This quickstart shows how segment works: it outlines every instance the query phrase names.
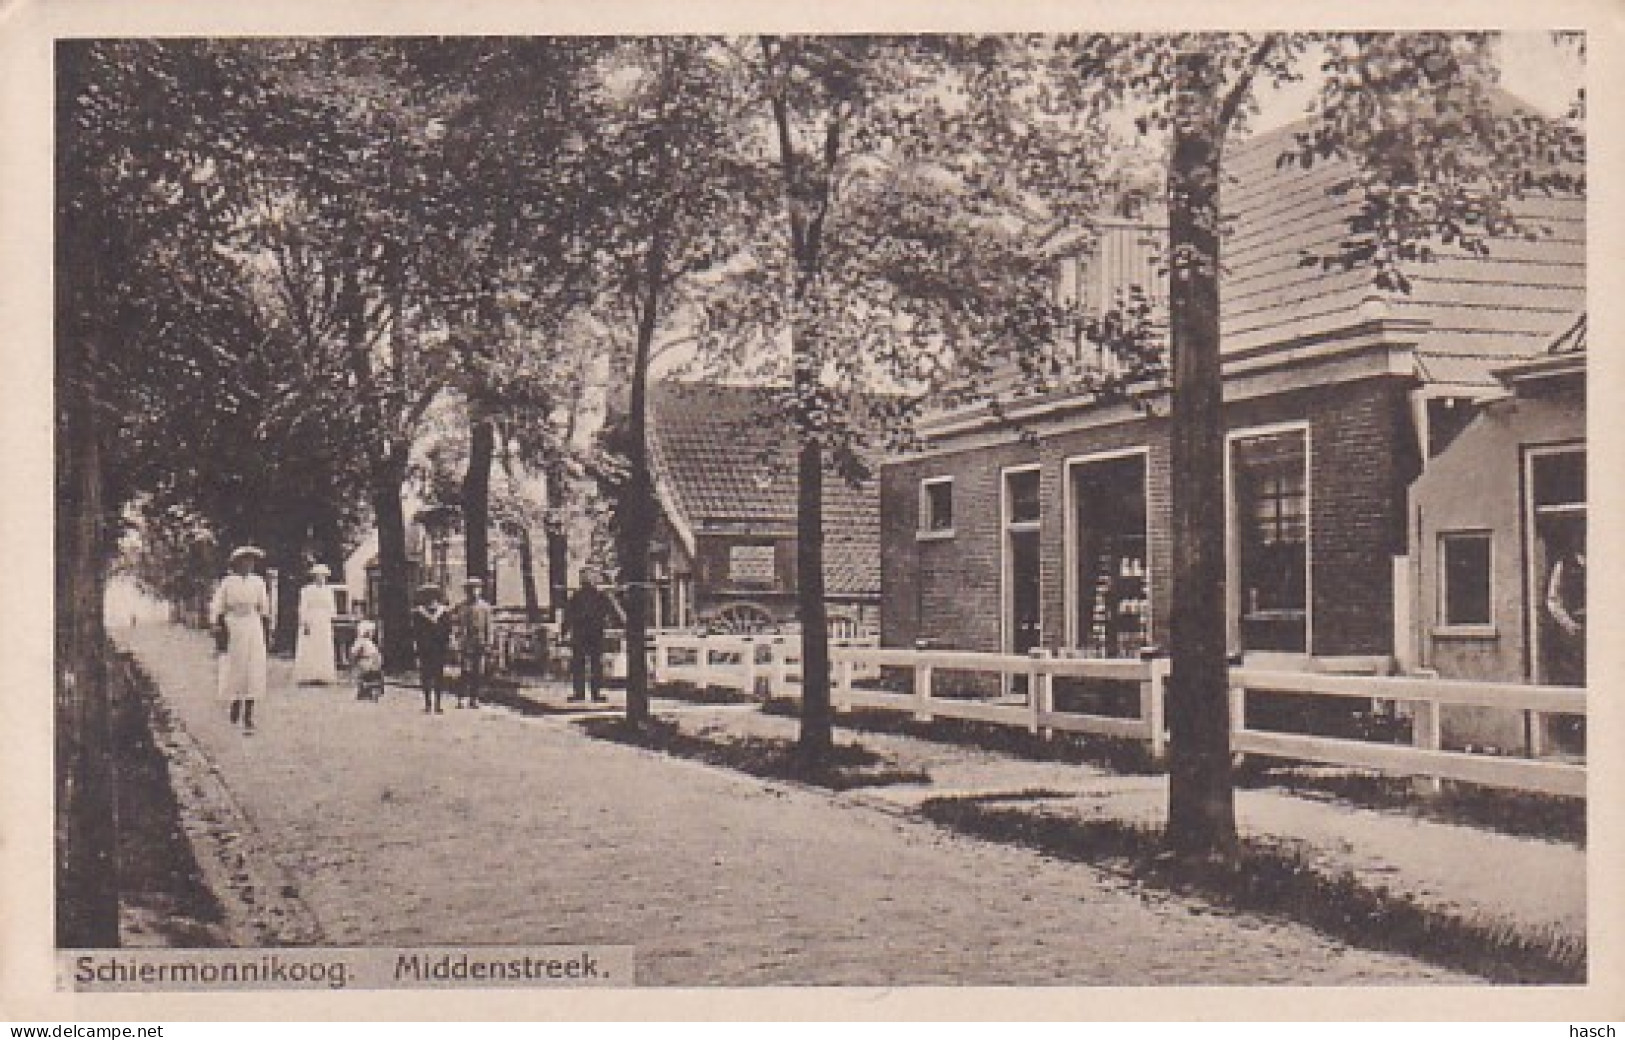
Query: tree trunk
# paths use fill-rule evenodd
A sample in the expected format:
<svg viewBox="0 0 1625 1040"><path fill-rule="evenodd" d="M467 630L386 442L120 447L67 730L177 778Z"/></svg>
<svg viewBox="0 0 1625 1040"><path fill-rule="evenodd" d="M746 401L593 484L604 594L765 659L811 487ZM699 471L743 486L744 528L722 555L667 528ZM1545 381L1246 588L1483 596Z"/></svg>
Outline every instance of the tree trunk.
<svg viewBox="0 0 1625 1040"><path fill-rule="evenodd" d="M324 501L318 507L314 530L315 550L318 562L326 564L333 572L331 580L335 585L344 586L346 581L345 571L346 553L341 521L336 504Z"/></svg>
<svg viewBox="0 0 1625 1040"><path fill-rule="evenodd" d="M56 943L63 947L113 947L119 945L119 888L116 857L116 781L112 759L103 608L104 550L107 540L102 451L97 425L95 389L100 375L100 341L93 317L105 313L101 272L104 253L101 224L70 202L95 197L84 181L92 173L65 159L66 147L58 149L54 303L58 319L55 376L56 406L55 616L56 686L54 693L54 851ZM57 51L56 126L58 143L69 141L84 79L84 49L69 47Z"/></svg>
<svg viewBox="0 0 1625 1040"><path fill-rule="evenodd" d="M833 722L830 691L830 660L823 560L824 539L822 513L823 455L821 441L809 437L801 446L798 461L797 554L797 599L802 635L802 709L798 748L804 760L812 765L826 762L833 743Z"/></svg>
<svg viewBox="0 0 1625 1040"><path fill-rule="evenodd" d="M568 523L562 512L566 496L564 477L557 466L549 466L546 473L546 489L549 512L552 516L545 528L545 536L549 590L549 605L555 616L560 616L568 599L569 540Z"/></svg>
<svg viewBox="0 0 1625 1040"><path fill-rule="evenodd" d="M1173 281L1170 308L1173 384L1170 423L1172 479L1172 602L1167 716L1170 728L1170 779L1167 839L1171 849L1187 854L1227 848L1235 842L1226 649L1225 523L1222 392L1219 316L1219 214L1222 129L1213 115L1218 105L1198 98L1212 75L1203 55L1181 57L1182 87L1195 118L1176 121L1169 181L1169 215Z"/></svg>
<svg viewBox="0 0 1625 1040"><path fill-rule="evenodd" d="M305 563L306 529L303 510L296 509L288 514L273 518L263 535L261 546L267 553L265 564L265 576L272 601L272 641L269 649L279 653L293 653L298 633L298 603L300 593L307 579ZM271 571L276 571L276 581L272 581Z"/></svg>
<svg viewBox="0 0 1625 1040"><path fill-rule="evenodd" d="M115 792L102 609L103 502L100 447L94 421L93 397L87 384L96 362L94 348L88 341L74 345L84 352L63 366L68 378L58 383L64 399L59 458L66 493L57 504L57 546L58 646L55 743L56 769L56 928L58 945L65 947L113 947L119 944Z"/></svg>
<svg viewBox="0 0 1625 1040"><path fill-rule="evenodd" d="M517 535L523 602L527 622L534 624L541 620L541 606L535 574L534 548L528 524L521 522L514 526Z"/></svg>
<svg viewBox="0 0 1625 1040"><path fill-rule="evenodd" d="M628 422L628 477L619 512L621 574L625 588L626 720L632 726L643 726L650 717L648 664L646 648L649 616L650 552L655 520L655 505L648 444L647 389L650 362L658 320L660 295L664 284L663 235L657 230L647 259L631 382Z"/></svg>
<svg viewBox="0 0 1625 1040"><path fill-rule="evenodd" d="M405 460L396 454L380 463L374 475L372 502L378 530L379 595L378 614L385 669L398 671L411 667L415 659L410 627L411 602L409 565L407 551L405 518L401 498L401 488L405 478Z"/></svg>
<svg viewBox="0 0 1625 1040"><path fill-rule="evenodd" d="M494 603L496 594L489 554L489 494L491 469L495 453L495 425L489 418L479 417L472 422L470 456L461 491L465 544L466 576L486 579L488 597Z"/></svg>

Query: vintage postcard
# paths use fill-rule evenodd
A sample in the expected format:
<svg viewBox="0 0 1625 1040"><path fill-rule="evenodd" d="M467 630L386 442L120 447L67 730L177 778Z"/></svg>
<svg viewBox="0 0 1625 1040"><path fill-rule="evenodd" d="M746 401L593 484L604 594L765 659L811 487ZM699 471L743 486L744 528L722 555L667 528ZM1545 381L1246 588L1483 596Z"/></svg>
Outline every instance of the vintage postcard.
<svg viewBox="0 0 1625 1040"><path fill-rule="evenodd" d="M1063 3L785 6L294 4L263 10L19 2L2 10L7 309L6 508L5 889L0 1016L9 1019L1095 1018L1620 1019L1617 680L1607 605L1619 602L1616 395L1619 25L1607 4L1487 6L1437 19L1397 4L1349 9Z"/></svg>

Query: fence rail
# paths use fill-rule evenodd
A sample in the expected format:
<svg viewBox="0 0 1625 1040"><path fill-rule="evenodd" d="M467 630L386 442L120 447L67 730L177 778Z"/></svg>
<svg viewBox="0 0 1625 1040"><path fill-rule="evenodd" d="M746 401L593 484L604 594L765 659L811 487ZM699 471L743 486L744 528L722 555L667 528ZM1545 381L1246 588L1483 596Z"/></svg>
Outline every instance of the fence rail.
<svg viewBox="0 0 1625 1040"><path fill-rule="evenodd" d="M1425 777L1435 784L1442 779L1583 798L1587 790L1584 764L1545 758L1543 716L1586 716L1586 691L1579 688L1265 670L1241 667L1230 672L1231 744L1235 752ZM916 719L953 718L1027 729L1035 733L1073 732L1144 741L1155 759L1167 752L1165 709L1168 662L1164 659L1096 659L878 647L870 640L831 640L831 701L836 710L873 709L911 713ZM660 631L653 636L653 671L656 681L722 687L757 696L800 696L800 638L793 635L713 635ZM1250 727L1248 705L1255 693L1395 702L1411 715L1411 745ZM1525 712L1532 719L1530 756L1512 757L1443 749L1440 710L1447 705ZM1116 689L1118 704L1133 704L1132 715L1090 710L1091 697L1070 696L1066 705L1057 703L1061 685Z"/></svg>

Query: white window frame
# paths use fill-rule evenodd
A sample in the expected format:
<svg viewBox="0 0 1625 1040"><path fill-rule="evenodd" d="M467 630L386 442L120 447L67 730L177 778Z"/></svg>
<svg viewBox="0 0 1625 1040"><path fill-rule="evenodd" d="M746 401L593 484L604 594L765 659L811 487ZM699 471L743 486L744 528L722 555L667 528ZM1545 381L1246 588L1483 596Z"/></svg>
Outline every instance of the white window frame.
<svg viewBox="0 0 1625 1040"><path fill-rule="evenodd" d="M1042 526L1042 463L1031 463L1003 467L999 470L1000 516L1000 608L999 615L1001 652L1013 653L1014 632L1011 624L1013 611L1013 555L1011 544L1011 534L1039 532ZM1012 514L1009 477L1015 473L1038 472L1040 481L1040 520L1018 522L1011 519ZM1042 573L1040 569L1039 623L1042 630L1043 615Z"/></svg>
<svg viewBox="0 0 1625 1040"><path fill-rule="evenodd" d="M1142 458L1142 496L1145 502L1146 632L1148 645L1156 645L1154 577L1157 572L1151 533L1150 485L1151 465L1149 444L1113 449L1066 457L1063 464L1063 605L1065 613L1065 636L1067 648L1076 648L1082 643L1077 604L1079 594L1078 577L1075 468L1138 456Z"/></svg>
<svg viewBox="0 0 1625 1040"><path fill-rule="evenodd" d="M1303 435L1304 451L1305 624L1304 656L1312 656L1314 652L1314 611L1315 535L1313 519L1315 505L1313 473L1313 437L1310 423L1306 419L1240 428L1226 432L1225 436L1223 470L1224 490L1226 607L1227 645L1231 654L1242 652L1241 626L1242 602L1240 575L1240 530L1234 480L1234 448L1237 441L1295 432Z"/></svg>
<svg viewBox="0 0 1625 1040"><path fill-rule="evenodd" d="M1465 527L1438 531L1436 537L1436 599L1433 631L1436 636L1493 638L1497 635L1495 602L1496 582L1495 578L1498 550L1493 529L1486 527ZM1447 565L1446 544L1450 539L1483 538L1488 544L1487 574L1489 619L1483 622L1452 623L1448 620L1449 594L1449 573Z"/></svg>
<svg viewBox="0 0 1625 1040"><path fill-rule="evenodd" d="M919 520L916 533L917 540L924 541L947 539L954 537L954 523L957 515L951 515L949 525L944 528L935 528L930 525L933 515L928 487L945 485L949 486L949 506L950 514L956 514L957 505L953 488L955 478L950 475L922 478L919 485Z"/></svg>

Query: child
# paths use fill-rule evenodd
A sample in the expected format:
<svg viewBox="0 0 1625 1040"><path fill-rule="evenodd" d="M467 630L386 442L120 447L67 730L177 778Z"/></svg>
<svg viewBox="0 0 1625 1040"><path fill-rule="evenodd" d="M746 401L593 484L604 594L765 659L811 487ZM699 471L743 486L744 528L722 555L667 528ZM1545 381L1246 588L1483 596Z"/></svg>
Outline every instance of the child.
<svg viewBox="0 0 1625 1040"><path fill-rule="evenodd" d="M357 680L357 699L379 701L384 689L384 681L382 671L382 656L374 638L376 627L372 622L363 622L358 626L357 635L349 650L350 658L356 670Z"/></svg>

